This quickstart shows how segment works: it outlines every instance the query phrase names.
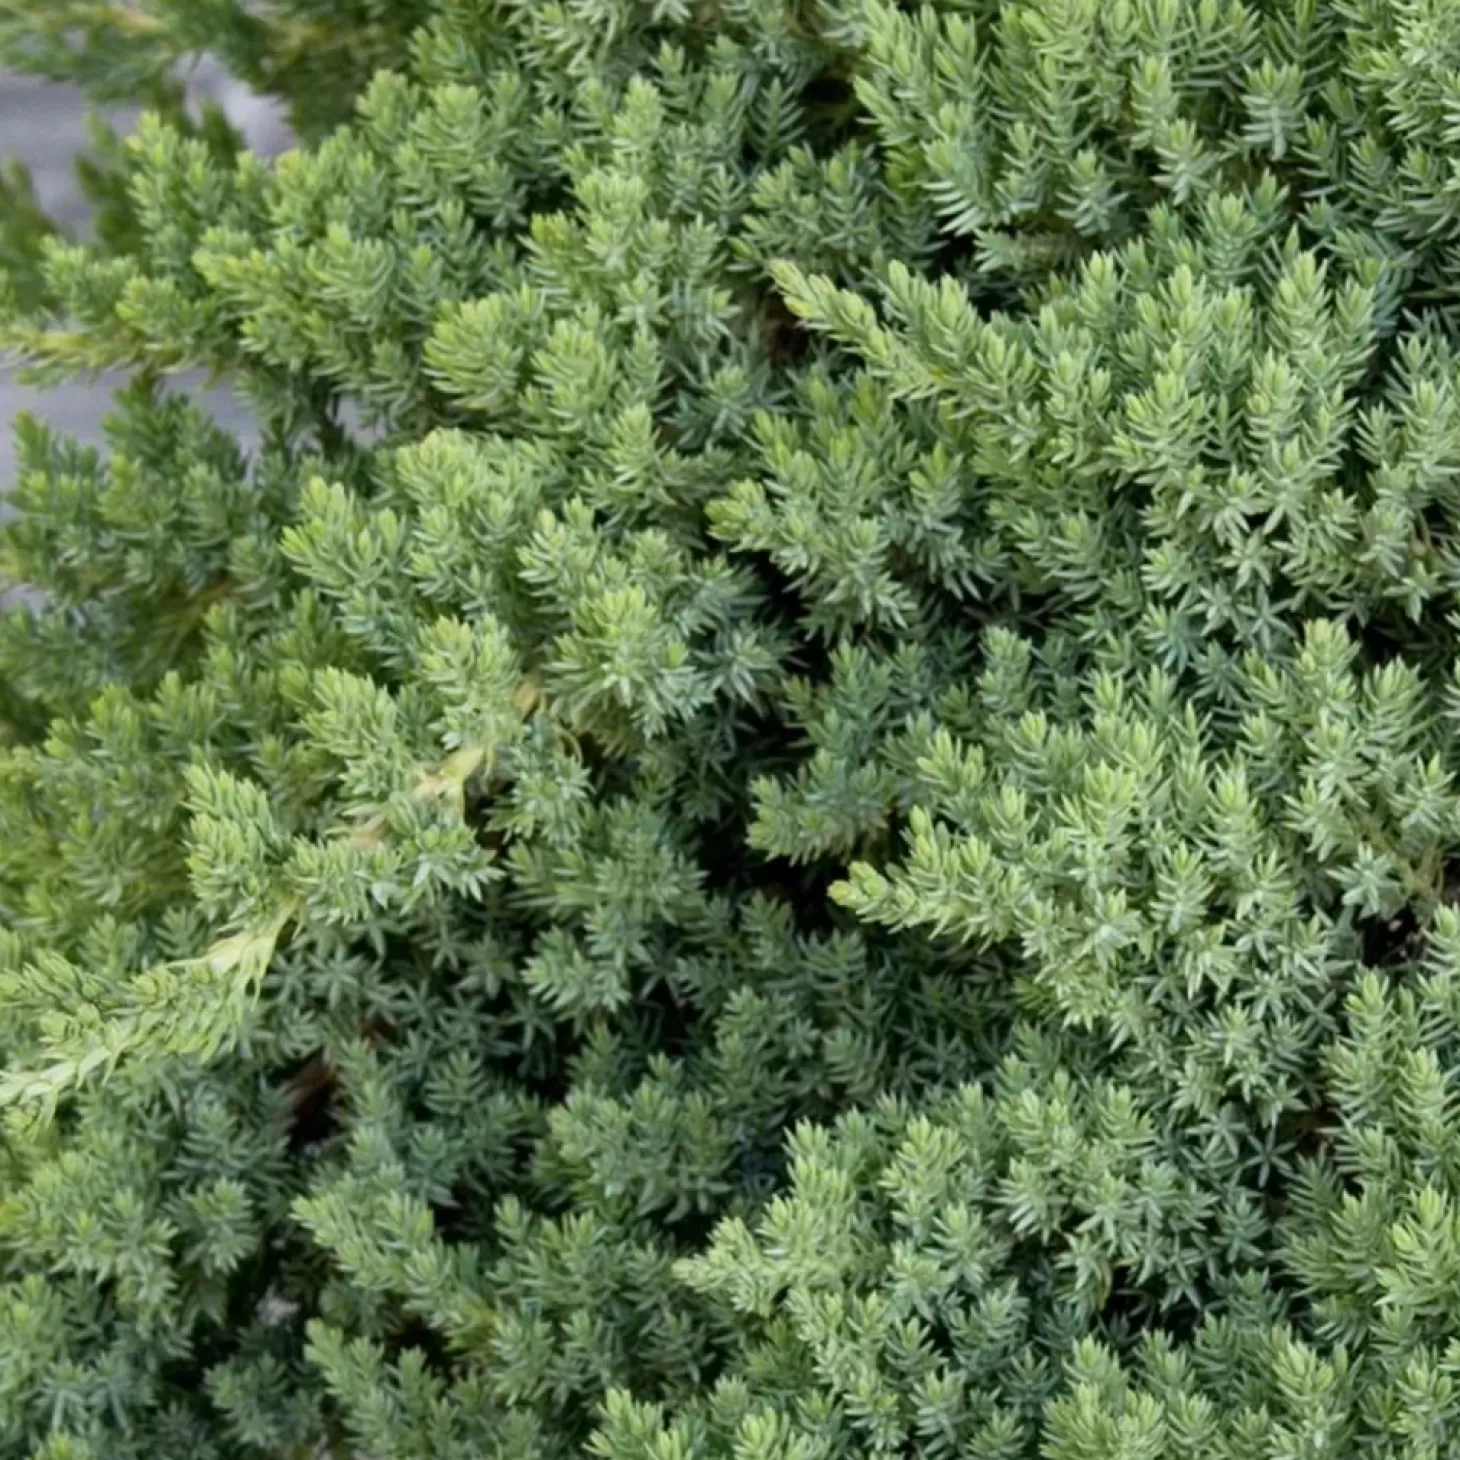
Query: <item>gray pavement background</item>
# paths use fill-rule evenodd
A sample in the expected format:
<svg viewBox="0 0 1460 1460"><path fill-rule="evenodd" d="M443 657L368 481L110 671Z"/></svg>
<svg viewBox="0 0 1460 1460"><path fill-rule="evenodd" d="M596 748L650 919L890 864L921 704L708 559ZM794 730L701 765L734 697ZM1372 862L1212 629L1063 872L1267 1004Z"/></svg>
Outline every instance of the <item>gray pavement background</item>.
<svg viewBox="0 0 1460 1460"><path fill-rule="evenodd" d="M85 98L70 87L0 72L0 155L19 157L31 170L39 199L53 217L68 227L84 230L88 208L75 183L72 159L88 145ZM13 370L0 360L0 494L9 486L14 468L10 421L23 408L91 444L101 441L100 424L117 381L107 378L38 391L16 383ZM188 77L192 94L218 101L241 130L252 149L262 155L275 155L289 145L288 134L275 108L250 95L205 62ZM183 378L174 384L203 398L221 421L247 441L254 437L245 410L224 392L204 392L198 382ZM131 122L127 111L107 112L118 123Z"/></svg>

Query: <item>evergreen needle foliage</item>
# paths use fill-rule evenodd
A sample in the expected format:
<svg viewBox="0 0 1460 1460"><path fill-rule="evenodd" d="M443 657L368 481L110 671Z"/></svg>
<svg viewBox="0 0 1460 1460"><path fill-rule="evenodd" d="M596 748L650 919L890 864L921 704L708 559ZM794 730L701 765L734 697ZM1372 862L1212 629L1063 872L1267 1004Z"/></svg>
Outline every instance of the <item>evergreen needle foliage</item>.
<svg viewBox="0 0 1460 1460"><path fill-rule="evenodd" d="M128 142L102 132L86 176L103 210L95 242L62 238L14 170L0 179L3 341L41 381L107 368L129 375L99 452L23 418L0 571L40 592L0 624L0 1460L1348 1460L1442 1460L1460 1439L1460 0L138 0L0 0L0 55L152 110ZM290 109L301 145L267 166L217 116L187 117L176 68L205 47ZM167 381L199 368L233 384L259 416L262 444L247 454Z"/></svg>

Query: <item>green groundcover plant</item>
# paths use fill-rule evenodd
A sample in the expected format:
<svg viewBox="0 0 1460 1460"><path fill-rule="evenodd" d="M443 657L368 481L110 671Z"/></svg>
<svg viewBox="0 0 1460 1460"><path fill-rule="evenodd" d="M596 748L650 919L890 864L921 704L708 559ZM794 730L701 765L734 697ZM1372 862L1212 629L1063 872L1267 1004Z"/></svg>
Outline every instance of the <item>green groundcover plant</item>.
<svg viewBox="0 0 1460 1460"><path fill-rule="evenodd" d="M100 130L85 176L100 213L91 242L62 237L13 168L0 191L5 344L38 379L123 371L102 452L22 418L0 568L32 591L0 621L0 1447L4 1460L848 1460L1316 1460L1460 1453L1460 0L276 0L4 0L5 61L151 110L129 140ZM300 144L270 164L179 99L178 65L204 49L289 110ZM201 369L249 401L262 434L246 453L176 383Z"/></svg>

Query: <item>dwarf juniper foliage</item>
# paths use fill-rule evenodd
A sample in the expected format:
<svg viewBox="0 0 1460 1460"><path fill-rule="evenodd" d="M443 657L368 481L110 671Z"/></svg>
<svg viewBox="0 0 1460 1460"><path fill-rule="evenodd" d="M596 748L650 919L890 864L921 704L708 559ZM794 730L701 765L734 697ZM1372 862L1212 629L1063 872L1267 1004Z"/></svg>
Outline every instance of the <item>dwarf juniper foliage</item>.
<svg viewBox="0 0 1460 1460"><path fill-rule="evenodd" d="M3 343L37 381L122 372L103 450L21 418L0 571L33 591L0 620L0 1445L2 1460L1310 1460L1452 1456L1460 1423L1460 0L103 0L0 0L0 57L148 111L129 139L101 127L83 169L99 222L86 241L55 228L17 167L0 184ZM299 145L266 164L218 113L188 114L178 68L203 50L289 110ZM262 436L245 452L178 385L201 369L250 403Z"/></svg>

